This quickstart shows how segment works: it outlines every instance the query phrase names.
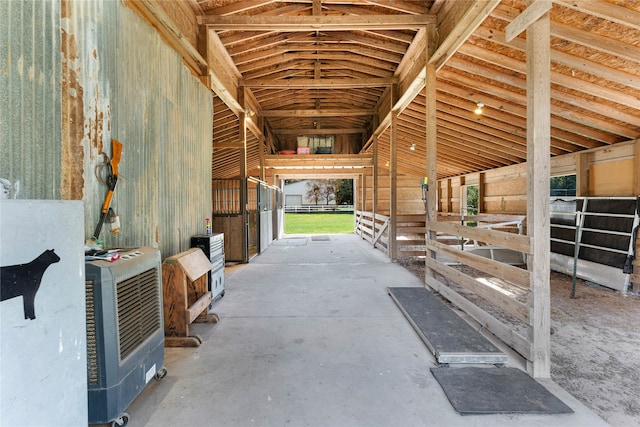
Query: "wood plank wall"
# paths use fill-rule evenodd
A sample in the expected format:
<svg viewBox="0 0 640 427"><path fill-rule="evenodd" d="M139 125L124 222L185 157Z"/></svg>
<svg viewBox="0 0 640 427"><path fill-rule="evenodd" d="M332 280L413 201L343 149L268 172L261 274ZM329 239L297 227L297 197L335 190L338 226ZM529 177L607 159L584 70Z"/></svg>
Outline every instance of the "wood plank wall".
<svg viewBox="0 0 640 427"><path fill-rule="evenodd" d="M588 183L582 191L581 196L600 197L626 196L631 197L640 195L640 185L634 177L636 172L640 167L640 160L636 155L640 140L610 146L551 158L551 176L578 174L578 182L583 181ZM444 213L460 213L461 188L466 185L478 185L482 179L483 187L480 192L482 198L479 202L480 212L485 213L522 215L526 213L526 164L520 164L467 175L438 180L437 188L439 199L438 211ZM580 162L584 162L584 168L576 167Z"/></svg>
<svg viewBox="0 0 640 427"><path fill-rule="evenodd" d="M425 214L424 202L422 201L421 176L398 176L397 181L398 211L398 215L411 214ZM390 209L390 179L388 175L378 176L378 192L376 213L388 216ZM365 211L371 211L373 203L373 178L368 176L366 180L366 207Z"/></svg>

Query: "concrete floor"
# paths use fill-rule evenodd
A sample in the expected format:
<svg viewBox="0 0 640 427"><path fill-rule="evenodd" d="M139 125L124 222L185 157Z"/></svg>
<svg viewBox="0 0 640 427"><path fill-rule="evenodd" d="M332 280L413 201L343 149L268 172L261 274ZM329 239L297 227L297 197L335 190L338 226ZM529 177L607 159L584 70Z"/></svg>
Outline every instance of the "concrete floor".
<svg viewBox="0 0 640 427"><path fill-rule="evenodd" d="M152 381L126 411L131 415L129 426L423 426L607 426L604 421L551 381L541 382L576 412L570 415L500 415L460 416L453 409L428 368L435 366L435 359L386 292L387 286L422 286L421 281L355 235L331 235L329 241L318 241L308 237L289 236L278 241L249 264L226 269L226 295L213 306L222 319L215 325L193 324L192 330L204 339L199 348L166 348L164 361L169 373L161 382ZM521 367L522 361L510 353L509 366Z"/></svg>

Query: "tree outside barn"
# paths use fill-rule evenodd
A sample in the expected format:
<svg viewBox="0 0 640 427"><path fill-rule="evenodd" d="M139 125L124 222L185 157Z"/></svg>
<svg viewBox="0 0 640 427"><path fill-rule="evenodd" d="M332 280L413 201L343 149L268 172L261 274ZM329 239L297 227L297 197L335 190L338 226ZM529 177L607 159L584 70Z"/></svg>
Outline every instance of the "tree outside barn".
<svg viewBox="0 0 640 427"><path fill-rule="evenodd" d="M353 204L353 179L308 179L306 180L287 180L285 183L285 205L291 207L296 206L349 205Z"/></svg>

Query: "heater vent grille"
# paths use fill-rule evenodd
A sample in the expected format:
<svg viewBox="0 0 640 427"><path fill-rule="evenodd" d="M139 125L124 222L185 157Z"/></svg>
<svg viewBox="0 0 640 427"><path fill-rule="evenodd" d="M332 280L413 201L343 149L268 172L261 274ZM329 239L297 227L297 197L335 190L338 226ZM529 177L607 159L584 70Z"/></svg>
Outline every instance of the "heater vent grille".
<svg viewBox="0 0 640 427"><path fill-rule="evenodd" d="M154 268L146 271L134 277L119 282L116 287L116 296L118 348L121 362L131 354L147 339L162 327L162 315L161 298L158 285L159 275L158 269Z"/></svg>
<svg viewBox="0 0 640 427"><path fill-rule="evenodd" d="M87 357L88 381L89 385L94 385L98 384L99 377L98 366L97 345L96 326L95 299L93 285L93 281L85 281L86 299L86 315Z"/></svg>

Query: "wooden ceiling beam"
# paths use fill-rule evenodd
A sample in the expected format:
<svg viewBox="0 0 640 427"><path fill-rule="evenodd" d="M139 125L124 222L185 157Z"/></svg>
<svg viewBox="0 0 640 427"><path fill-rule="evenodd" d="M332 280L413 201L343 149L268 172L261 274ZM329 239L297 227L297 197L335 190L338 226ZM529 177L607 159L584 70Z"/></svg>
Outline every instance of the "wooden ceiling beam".
<svg viewBox="0 0 640 427"><path fill-rule="evenodd" d="M304 59L299 56L289 54L284 55L274 56L262 60L254 61L240 65L237 69L244 75L256 70L267 69L274 70L297 69L299 64L306 69L313 65L313 61L308 59Z"/></svg>
<svg viewBox="0 0 640 427"><path fill-rule="evenodd" d="M374 35L388 40L386 41L393 41L405 43L408 46L412 41L414 36L412 34L400 31L384 30L367 30L363 33ZM414 29L418 30L424 26L419 26Z"/></svg>
<svg viewBox="0 0 640 427"><path fill-rule="evenodd" d="M157 29L158 34L182 57L185 63L192 71L197 76L202 76L207 69L207 60L201 54L191 41L168 15L162 6L157 2L149 0L136 0L138 1L127 0L126 4Z"/></svg>
<svg viewBox="0 0 640 427"><path fill-rule="evenodd" d="M356 43L361 45L379 49L390 52L403 55L406 51L408 44L403 42L399 42L392 40L380 40L359 32L330 32L325 35L323 39L332 40L338 43Z"/></svg>
<svg viewBox="0 0 640 427"><path fill-rule="evenodd" d="M365 116L370 116L376 112L372 109L367 110L347 109L322 109L318 110L314 109L304 110L282 110L275 109L271 110L263 110L261 113L263 117L271 118L272 117L329 117L340 116L344 117Z"/></svg>
<svg viewBox="0 0 640 427"><path fill-rule="evenodd" d="M489 133L487 127L477 126L472 126L472 124L443 112L438 112L438 125L457 132L472 138L478 143L482 142L484 144L486 142L490 143L492 149L499 149L507 153L524 158L526 157L526 140L524 141L520 138L504 138L509 136L497 131Z"/></svg>
<svg viewBox="0 0 640 427"><path fill-rule="evenodd" d="M509 114L518 119L526 119L526 107L521 105L509 102L505 102L501 99L496 99L494 95L476 89L472 90L456 85L447 82L443 80L438 82L437 91L441 94L452 95L460 99L460 103L468 102L472 105L482 102L496 110ZM578 124L574 122L552 114L551 120L552 128L572 133L593 140L594 143L598 142L606 144L612 144L621 140L611 133Z"/></svg>
<svg viewBox="0 0 640 427"><path fill-rule="evenodd" d="M366 0L367 4L378 6L405 13L420 15L429 13L425 3L413 1L392 0Z"/></svg>
<svg viewBox="0 0 640 427"><path fill-rule="evenodd" d="M459 144L464 145L477 154L484 153L491 154L491 157L506 163L518 163L523 161L527 157L520 153L514 153L503 149L505 148L496 143L483 141L482 145L478 144L478 139L473 135L469 135L464 132L459 132L459 128L455 126L448 126L448 122L438 120L438 139L442 138L446 140L453 141Z"/></svg>
<svg viewBox="0 0 640 427"><path fill-rule="evenodd" d="M518 92L508 90L503 87L462 75L446 69L442 69L438 75L438 80L447 81L468 87L470 92L479 91L488 94L493 98L500 98L520 105L524 107L526 104L526 96ZM589 126L631 139L635 139L638 135L626 126L619 125L610 121L591 116L586 121L584 116L575 113L563 107L558 106L552 103L551 108L552 114L583 125Z"/></svg>
<svg viewBox="0 0 640 427"><path fill-rule="evenodd" d="M382 79L393 78L392 75L393 67L385 67L387 68L370 66L366 64L367 61L362 61L365 63L360 63L351 61L339 61L333 60L323 64L323 73L339 72L342 70L346 70L350 73L362 73L366 75L365 79Z"/></svg>
<svg viewBox="0 0 640 427"><path fill-rule="evenodd" d="M324 10L326 15L333 15L360 16L375 15L378 13L371 9L357 6L358 5L335 4L330 5L324 5Z"/></svg>
<svg viewBox="0 0 640 427"><path fill-rule="evenodd" d="M290 79L286 80L256 79L243 79L239 80L239 85L252 88L275 88L304 89L312 88L319 89L341 89L371 87L378 87L391 85L396 83L398 79L391 77L386 78L356 79Z"/></svg>
<svg viewBox="0 0 640 427"><path fill-rule="evenodd" d="M460 138L455 135L455 132L448 134L446 132L438 135L438 153L441 150L447 150L451 153L461 152L469 156L476 158L484 163L497 167L508 165L520 162L518 157L507 155L501 152L495 153L487 149L482 144L478 144L463 137Z"/></svg>
<svg viewBox="0 0 640 427"><path fill-rule="evenodd" d="M487 170L504 166L510 164L492 161L488 161L481 157L471 155L461 147L446 144L442 141L438 141L437 153L438 162L447 159L450 165L454 165L459 169Z"/></svg>
<svg viewBox="0 0 640 427"><path fill-rule="evenodd" d="M291 43L303 43L309 36L305 34L299 34L293 35L285 33L269 33L268 35L253 41L240 44L233 46L227 46L227 51L232 58L242 55L257 51L263 51L281 45L285 45Z"/></svg>
<svg viewBox="0 0 640 427"><path fill-rule="evenodd" d="M348 52L340 51L327 51L317 48L313 51L305 50L293 50L285 47L262 52L255 52L250 55L243 57L236 57L236 63L241 70L240 64L245 64L249 62L258 62L257 66L265 62L269 63L273 61L280 66L284 63L294 60L309 60L317 62L321 61L321 68L330 68L332 63L344 64L346 60L355 64L362 63L374 68L384 70L386 74L391 74L387 71L396 65L390 58L384 59L379 59L367 56L355 49ZM393 60L400 59L393 56Z"/></svg>
<svg viewBox="0 0 640 427"><path fill-rule="evenodd" d="M214 119L217 121L238 121L238 117L229 109L220 107L220 111L215 111L214 115Z"/></svg>
<svg viewBox="0 0 640 427"><path fill-rule="evenodd" d="M345 78L364 79L368 79L372 78L371 74L357 70L353 69L345 69L343 68L339 69L324 69L322 78ZM376 88L370 88L370 90L376 90ZM386 78L390 76L385 76L382 78Z"/></svg>
<svg viewBox="0 0 640 427"><path fill-rule="evenodd" d="M555 71L551 71L551 82L556 85L561 86L609 101L624 105L636 109L640 109L640 99L636 96L626 94L617 89L613 89L560 73ZM460 48L459 52L463 54L506 69L526 74L526 64L516 59L469 44L466 44Z"/></svg>
<svg viewBox="0 0 640 427"><path fill-rule="evenodd" d="M512 121L504 121L497 117L497 113L485 107L485 110L480 117L473 112L465 109L462 109L455 105L449 105L444 103L439 99L438 111L445 112L451 116L457 117L470 123L482 123L482 125L509 134L526 139L526 125L518 126ZM565 139L553 137L551 140L551 146L566 152L572 152L582 148L593 148L591 147L582 147L582 140L580 146L572 141L565 141Z"/></svg>
<svg viewBox="0 0 640 427"><path fill-rule="evenodd" d="M314 105L315 100L319 100L322 104L333 105L337 105L341 108L355 108L360 109L367 108L371 109L376 101L366 94L362 94L355 92L351 89L342 94L337 94L333 91L324 91L317 93L305 93L307 92L286 94L278 93L272 98L265 99L259 98L262 105L262 109L266 110L287 109L292 110L321 109L323 108L302 108L303 105ZM293 106L296 108L288 108L287 105ZM334 98L340 96L338 100ZM294 106L300 105L298 108ZM325 109L330 107L323 107Z"/></svg>
<svg viewBox="0 0 640 427"><path fill-rule="evenodd" d="M255 40L275 35L279 35L281 33L278 31L240 31L238 32L233 32L229 34L220 32L221 33L216 33L222 41L226 47L230 47L239 44L243 44L248 43Z"/></svg>
<svg viewBox="0 0 640 427"><path fill-rule="evenodd" d="M606 80L640 90L640 79L636 76L614 68L609 67L605 65L591 61L588 58L578 57L562 51L551 50L551 61L557 63L602 78ZM500 46L515 49L521 52L526 52L526 41L520 38L517 38L508 43L505 40L505 34L492 28L484 27L480 27L473 36L498 44Z"/></svg>
<svg viewBox="0 0 640 427"><path fill-rule="evenodd" d="M564 7L576 10L586 14L596 16L602 19L635 29L640 31L640 12L611 3L591 1L580 1L582 2L563 0L554 0L554 3Z"/></svg>
<svg viewBox="0 0 640 427"><path fill-rule="evenodd" d="M640 56L640 48L630 44L591 32L582 30L568 25L552 21L551 25L550 36L560 38L587 47L600 51L600 52L615 56L637 63ZM500 19L511 22L521 12L517 9L506 6L501 6L495 9L492 15Z"/></svg>
<svg viewBox="0 0 640 427"><path fill-rule="evenodd" d="M429 63L434 65L438 71L458 49L493 11L500 4L501 0L475 0L470 2L445 2L442 8L438 12L438 29L441 40L435 51L429 59Z"/></svg>
<svg viewBox="0 0 640 427"><path fill-rule="evenodd" d="M601 102L585 98L572 93L565 92L556 88L552 87L551 92L552 100L560 101L575 107L636 126L640 126L640 115L636 116L614 108ZM501 72L493 68L478 64L465 61L457 57L453 57L447 62L447 66L459 70L475 75L485 76L489 79L504 84L512 86L522 91L526 90L526 80L524 75L521 77ZM478 81L475 86L482 86L482 82Z"/></svg>
<svg viewBox="0 0 640 427"><path fill-rule="evenodd" d="M253 52L254 58L259 59L260 52L265 56L282 55L296 53L315 53L314 59L349 59L355 56L360 56L366 59L370 58L391 63L399 63L404 56L379 49L374 49L352 43L348 48L343 44L311 44L307 43L303 44L287 43L275 47L270 51L267 50L263 51ZM241 61L246 61L247 57L239 55L236 58L236 62Z"/></svg>
<svg viewBox="0 0 640 427"><path fill-rule="evenodd" d="M327 168L340 167L369 167L373 166L373 156L369 154L331 154L327 155L265 155L265 167L270 168L282 168L309 167L313 168L315 166Z"/></svg>
<svg viewBox="0 0 640 427"><path fill-rule="evenodd" d="M219 138L223 138L229 135L235 134L239 134L239 124L236 120L235 122L223 120L224 121L218 120L214 120L214 124L213 129L214 133L213 138L215 139Z"/></svg>
<svg viewBox="0 0 640 427"><path fill-rule="evenodd" d="M435 47L436 30L433 26L421 29L416 35L412 43L407 50L402 62L398 66L395 73L401 79L397 89L399 95L393 109L402 112L409 104L423 89L425 85L427 56L427 43L431 44L431 48ZM430 42L426 39L432 40Z"/></svg>
<svg viewBox="0 0 640 427"><path fill-rule="evenodd" d="M216 30L253 31L285 31L289 32L308 31L377 30L418 29L425 25L435 23L435 17L431 15L399 15L335 16L262 16L258 15L250 16L246 15L240 16L225 16L206 15L198 17L198 24L207 26Z"/></svg>
<svg viewBox="0 0 640 427"><path fill-rule="evenodd" d="M280 129L273 129L274 133L281 135L300 135L298 136L307 135L329 135L333 134L337 135L342 134L361 134L367 130L363 128L328 128L306 129L300 129L282 128Z"/></svg>
<svg viewBox="0 0 640 427"><path fill-rule="evenodd" d="M308 72L313 70L313 65L306 61L299 61L295 68L278 71L278 67L273 66L263 69L257 70L243 74L245 80L252 80L263 79L267 77L270 79L277 80L295 77L306 76Z"/></svg>
<svg viewBox="0 0 640 427"><path fill-rule="evenodd" d="M478 149L475 147L462 144L458 144L445 138L438 137L438 145L437 150L439 154L455 159L462 159L464 164L470 163L476 167L480 167L486 170L503 166L511 162L497 160L493 157L487 157L491 154Z"/></svg>
<svg viewBox="0 0 640 427"><path fill-rule="evenodd" d="M236 13L243 12L257 8L274 3L278 2L280 0L244 0L239 2L235 2L230 4L212 9L207 10L206 13L209 14L223 16L231 15Z"/></svg>
<svg viewBox="0 0 640 427"><path fill-rule="evenodd" d="M473 32L491 13L499 4L501 0L476 0L471 2L449 2L439 8L437 19L440 42L426 62L435 66L436 70L440 69L448 59L452 57L460 46L470 37ZM398 98L390 110L385 105L379 106L381 119L378 128L373 132L379 134L389 126L392 110L403 111L407 106L423 89L426 81L426 64L416 63L405 72L407 77L403 81L403 87ZM425 33L423 37L434 39L433 35L428 35ZM423 43L420 38L415 43Z"/></svg>
<svg viewBox="0 0 640 427"><path fill-rule="evenodd" d="M238 120L233 121L227 120L219 121L221 120L215 120L214 127L213 125L214 131L214 139L220 138L223 139L226 137L234 135L239 134L239 128L240 124Z"/></svg>
<svg viewBox="0 0 640 427"><path fill-rule="evenodd" d="M244 148L244 144L240 142L236 141L226 141L224 142L214 142L213 145L213 149L216 150L228 149L239 150Z"/></svg>
<svg viewBox="0 0 640 427"><path fill-rule="evenodd" d="M470 110L459 107L465 101L442 92L438 97L438 101L442 109L452 114L471 120L480 120L485 122L485 124L494 125L507 132L512 128L514 133L522 134L526 134L526 117L518 116L491 108L487 102L481 118ZM573 151L577 149L585 149L594 148L602 145L602 143L596 140L587 138L558 128L551 127L552 145L554 145L554 141L564 141L572 146L560 144L555 146Z"/></svg>

